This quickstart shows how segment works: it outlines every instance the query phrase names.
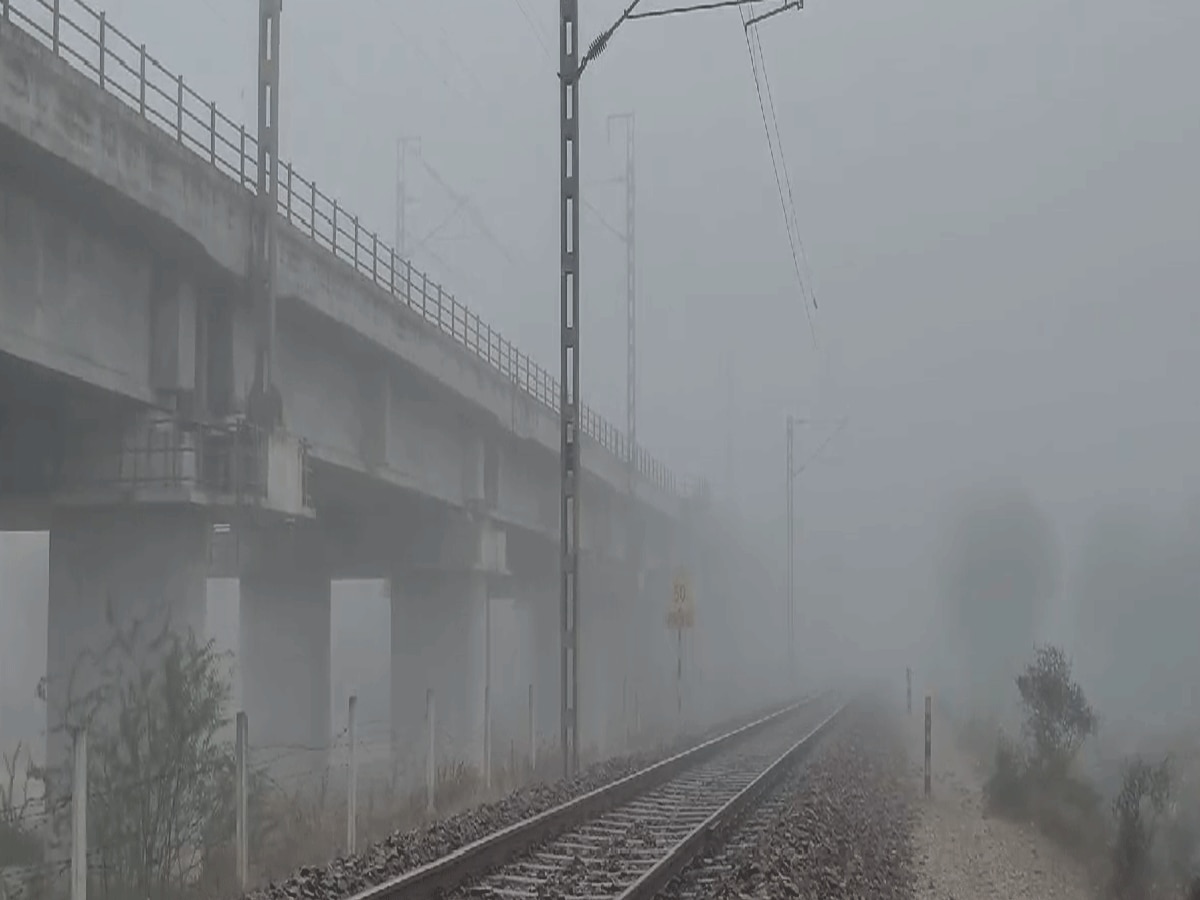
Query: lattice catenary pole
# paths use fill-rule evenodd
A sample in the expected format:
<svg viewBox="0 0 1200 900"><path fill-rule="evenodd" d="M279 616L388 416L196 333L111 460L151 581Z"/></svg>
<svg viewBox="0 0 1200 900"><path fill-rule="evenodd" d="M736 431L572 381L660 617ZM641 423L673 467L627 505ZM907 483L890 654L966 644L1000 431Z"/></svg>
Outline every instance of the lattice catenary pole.
<svg viewBox="0 0 1200 900"><path fill-rule="evenodd" d="M787 475L786 492L787 514L787 604L786 617L787 623L788 681L789 690L794 686L795 671L794 624L794 483L796 475L794 457L794 437L795 419L790 414L787 418Z"/></svg>
<svg viewBox="0 0 1200 900"><path fill-rule="evenodd" d="M276 338L276 307L275 274L277 253L275 227L278 204L278 140L280 19L282 0L260 0L258 82L257 181L253 212L251 274L256 326L255 378L251 400L251 415L262 425L271 427L281 423L282 405L273 372Z"/></svg>
<svg viewBox="0 0 1200 900"><path fill-rule="evenodd" d="M580 62L578 39L578 0L560 0L560 24L561 306L560 412L561 448L561 676L560 730L564 775L569 776L578 770L578 703L579 493L580 484L579 385L579 190L578 89Z"/></svg>

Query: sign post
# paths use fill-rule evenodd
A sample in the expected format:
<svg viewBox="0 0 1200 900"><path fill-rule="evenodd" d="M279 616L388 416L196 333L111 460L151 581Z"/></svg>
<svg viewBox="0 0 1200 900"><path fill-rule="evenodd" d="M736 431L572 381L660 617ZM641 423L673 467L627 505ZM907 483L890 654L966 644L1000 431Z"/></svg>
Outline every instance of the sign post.
<svg viewBox="0 0 1200 900"><path fill-rule="evenodd" d="M678 721L682 722L682 678L683 656L683 631L694 627L695 611L694 597L689 579L685 569L678 569L674 578L672 595L667 617L667 624L676 631L677 640L676 693Z"/></svg>

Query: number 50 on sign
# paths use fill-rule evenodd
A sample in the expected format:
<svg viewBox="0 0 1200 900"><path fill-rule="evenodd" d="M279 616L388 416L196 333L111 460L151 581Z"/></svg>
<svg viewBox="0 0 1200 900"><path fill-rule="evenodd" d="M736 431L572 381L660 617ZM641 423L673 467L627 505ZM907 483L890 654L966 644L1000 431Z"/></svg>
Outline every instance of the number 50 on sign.
<svg viewBox="0 0 1200 900"><path fill-rule="evenodd" d="M672 596L667 618L668 623L672 628L679 629L693 627L695 615L694 599L689 580L685 572L680 571L676 575L673 582Z"/></svg>

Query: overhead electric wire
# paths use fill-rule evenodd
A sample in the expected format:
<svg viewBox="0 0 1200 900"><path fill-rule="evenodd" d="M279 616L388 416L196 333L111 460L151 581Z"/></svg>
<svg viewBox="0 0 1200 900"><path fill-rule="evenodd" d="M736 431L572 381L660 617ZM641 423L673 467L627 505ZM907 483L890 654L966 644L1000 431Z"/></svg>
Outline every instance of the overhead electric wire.
<svg viewBox="0 0 1200 900"><path fill-rule="evenodd" d="M843 429L845 427L847 420L843 419L838 421L834 429L825 439L803 462L799 467L792 472L792 476L797 477L807 469L824 451Z"/></svg>
<svg viewBox="0 0 1200 900"><path fill-rule="evenodd" d="M706 0L703 2L631 13L625 17L631 20L653 18L733 7L747 7L758 0Z"/></svg>
<svg viewBox="0 0 1200 900"><path fill-rule="evenodd" d="M779 127L769 80L766 70L765 56L763 51L760 33L754 28L755 40L758 47L759 63L762 71L776 137L776 143L779 148L791 211L795 238L806 278L807 289L814 310L819 309L815 288L812 282L812 274L800 228L790 175L784 156L781 133Z"/></svg>
<svg viewBox="0 0 1200 900"><path fill-rule="evenodd" d="M628 242L628 236L621 230L607 221L603 214L591 203L584 198L581 202L582 207L590 213L598 223L602 226L618 240L623 243Z"/></svg>
<svg viewBox="0 0 1200 900"><path fill-rule="evenodd" d="M523 17L529 26L535 38L545 53L548 59L554 62L553 54L550 51L549 46L542 32L531 15L523 0L514 0Z"/></svg>
<svg viewBox="0 0 1200 900"><path fill-rule="evenodd" d="M454 200L458 203L455 211L464 210L468 213L471 220L479 230L482 237L504 256L505 260L514 267L520 267L516 257L492 230L477 207L470 199L453 188L436 170L422 154L418 159L429 176Z"/></svg>
<svg viewBox="0 0 1200 900"><path fill-rule="evenodd" d="M753 29L754 39L758 53L758 63L762 74L772 126L775 136L775 143L779 150L780 162L786 188L794 238L799 249L801 257L805 257L790 174L783 148L782 138L765 60L765 56L761 40L761 36L757 29ZM805 283L815 310L818 307L811 284ZM804 276L808 275L806 258Z"/></svg>
<svg viewBox="0 0 1200 900"><path fill-rule="evenodd" d="M746 29L747 44L761 113L771 158L795 272L805 305L805 311L814 345L816 341L815 327L808 309L809 298L805 279L801 271L797 252L798 234L799 230L793 195L771 92L760 41L756 33L751 39L750 30ZM766 87L767 103L763 98L764 82ZM770 105L770 120L766 111ZM783 180L779 175L783 168ZM756 45L758 52L757 59L755 53Z"/></svg>
<svg viewBox="0 0 1200 900"><path fill-rule="evenodd" d="M777 190L784 219L794 271L801 290L805 313L814 349L817 345L817 334L809 306L808 292L805 280L801 272L800 255L797 250L798 231L797 218L794 212L794 201L788 176L786 191L779 169L782 162L786 176L786 159L777 159L775 144L779 143L779 157L783 154L773 102L771 102L771 117L768 118L767 103L764 99L762 82L766 80L765 65L760 79L761 43L758 43L759 58L754 54L757 35L752 39L745 8L739 10L742 21L761 115L767 138ZM775 125L775 134L772 133L772 121ZM814 294L812 305L816 306ZM789 199L792 205L789 213Z"/></svg>

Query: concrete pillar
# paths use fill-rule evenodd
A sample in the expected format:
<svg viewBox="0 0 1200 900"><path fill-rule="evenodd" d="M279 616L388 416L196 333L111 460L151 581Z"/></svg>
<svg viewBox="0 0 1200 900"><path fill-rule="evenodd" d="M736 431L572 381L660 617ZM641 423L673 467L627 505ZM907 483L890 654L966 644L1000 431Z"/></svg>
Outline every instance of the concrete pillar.
<svg viewBox="0 0 1200 900"><path fill-rule="evenodd" d="M326 761L331 732L331 577L317 536L284 528L254 536L240 579L239 620L239 654L243 706L247 715L250 745L257 761L272 760L273 775L290 776L319 769Z"/></svg>
<svg viewBox="0 0 1200 900"><path fill-rule="evenodd" d="M638 651L642 656L642 666L639 675L639 706L642 722L648 737L661 737L669 733L674 721L675 711L674 677L676 655L675 634L668 626L666 619L671 595L672 569L662 561L646 566L644 595L645 603L637 618L639 625Z"/></svg>
<svg viewBox="0 0 1200 900"><path fill-rule="evenodd" d="M626 581L610 561L585 557L582 568L582 591L580 601L580 746L582 751L601 758L621 752L624 737L621 719L621 701L627 673L627 649L624 628L629 606L624 588Z"/></svg>
<svg viewBox="0 0 1200 900"><path fill-rule="evenodd" d="M666 605L655 592L657 587L652 563L644 560L640 578L629 578L631 597L625 618L624 629L626 651L626 669L629 680L626 702L631 729L639 727L643 736L655 718L655 699L660 680L655 672L662 652L658 645L662 638Z"/></svg>
<svg viewBox="0 0 1200 900"><path fill-rule="evenodd" d="M528 581L520 588L521 602L526 612L532 657L530 666L534 685L535 721L540 743L539 758L546 757L546 752L556 752L559 745L561 700L561 618L558 573L554 572Z"/></svg>
<svg viewBox="0 0 1200 900"><path fill-rule="evenodd" d="M391 717L397 742L399 773L403 784L419 783L425 759L424 722L427 689L434 690L437 707L436 724L439 765L461 762L477 769L482 764L487 585L486 573L475 571L448 572L414 567L397 573L391 580Z"/></svg>
<svg viewBox="0 0 1200 900"><path fill-rule="evenodd" d="M89 700L99 702L101 718L114 709L109 693L145 667L155 665L155 654L162 649L153 642L167 629L183 633L190 628L203 640L205 628L208 522L191 510L141 507L100 509L55 509L50 532L47 649L47 763L51 771L69 764L71 741L64 727L79 719ZM51 775L48 791L53 794L58 781Z"/></svg>

